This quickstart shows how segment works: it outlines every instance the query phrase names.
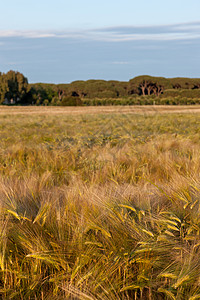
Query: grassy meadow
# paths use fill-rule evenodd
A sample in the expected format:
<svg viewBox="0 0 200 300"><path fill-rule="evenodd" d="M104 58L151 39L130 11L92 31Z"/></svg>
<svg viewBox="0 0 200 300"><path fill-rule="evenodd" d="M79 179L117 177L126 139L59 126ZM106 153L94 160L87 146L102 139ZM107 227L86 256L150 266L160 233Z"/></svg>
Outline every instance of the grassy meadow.
<svg viewBox="0 0 200 300"><path fill-rule="evenodd" d="M0 299L27 299L112 300L153 299L191 300L200 299L200 113L192 113L185 110L168 114L163 111L151 110L149 114L145 107L143 112L115 109L105 111L100 107L93 113L85 108L77 113L76 109L70 108L71 112L63 113L55 108L47 109L43 107L29 109L11 107L0 110L0 252Z"/></svg>

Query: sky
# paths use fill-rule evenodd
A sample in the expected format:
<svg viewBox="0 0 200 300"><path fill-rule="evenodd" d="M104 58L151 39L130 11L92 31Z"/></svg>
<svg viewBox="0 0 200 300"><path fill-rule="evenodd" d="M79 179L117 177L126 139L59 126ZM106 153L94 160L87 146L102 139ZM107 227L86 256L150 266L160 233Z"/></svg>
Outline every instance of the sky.
<svg viewBox="0 0 200 300"><path fill-rule="evenodd" d="M127 81L132 78L139 75L147 75L171 77L200 77L200 0L170 0L166 1L158 0L145 0L141 1L129 0L92 0L76 0L72 1L64 0L33 0L10 0L1 2L0 39L0 72L6 72L11 69L22 72L32 82L66 83L77 80L98 79Z"/></svg>

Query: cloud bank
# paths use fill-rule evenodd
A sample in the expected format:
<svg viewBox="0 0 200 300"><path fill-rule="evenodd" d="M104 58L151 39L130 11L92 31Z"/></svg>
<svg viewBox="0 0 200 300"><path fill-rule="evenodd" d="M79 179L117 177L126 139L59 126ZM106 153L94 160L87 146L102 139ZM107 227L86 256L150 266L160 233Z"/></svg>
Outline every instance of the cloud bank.
<svg viewBox="0 0 200 300"><path fill-rule="evenodd" d="M67 38L74 39L83 39L89 41L117 42L136 41L165 41L192 40L200 38L200 22L196 22L194 23L186 23L170 25L160 26L128 26L103 28L99 28L91 30L77 30L49 31L14 31L16 30L8 31L0 31L0 38L6 38L15 37L35 39L38 38L59 38L63 39Z"/></svg>

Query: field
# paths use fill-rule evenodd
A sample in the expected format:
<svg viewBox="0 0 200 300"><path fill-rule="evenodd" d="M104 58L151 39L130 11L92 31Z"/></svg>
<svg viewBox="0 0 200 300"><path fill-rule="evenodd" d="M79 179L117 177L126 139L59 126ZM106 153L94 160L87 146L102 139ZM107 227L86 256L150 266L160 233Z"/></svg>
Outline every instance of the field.
<svg viewBox="0 0 200 300"><path fill-rule="evenodd" d="M46 106L42 107L32 106L2 106L0 109L0 115L22 115L20 114L27 115L54 115L58 114L63 115L97 114L101 113L106 114L142 114L142 115L146 114L169 113L200 113L200 105L180 105L182 106L176 105L144 105L124 106L120 106L114 105L116 106L105 106L97 107L99 106L77 107L50 107Z"/></svg>
<svg viewBox="0 0 200 300"><path fill-rule="evenodd" d="M158 299L191 300L200 299L200 106L182 107L149 106L144 107L84 107L80 108L34 107L0 107L0 208L1 212L0 225L0 299L75 299L107 300Z"/></svg>

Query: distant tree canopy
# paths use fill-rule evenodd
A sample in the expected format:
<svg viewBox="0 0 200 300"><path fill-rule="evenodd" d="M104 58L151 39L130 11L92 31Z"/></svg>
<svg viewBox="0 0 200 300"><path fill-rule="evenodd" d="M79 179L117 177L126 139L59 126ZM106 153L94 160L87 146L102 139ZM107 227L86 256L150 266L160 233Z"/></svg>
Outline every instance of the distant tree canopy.
<svg viewBox="0 0 200 300"><path fill-rule="evenodd" d="M149 95L153 94L157 96L158 96L163 93L164 90L167 89L171 88L172 86L169 80L163 77L142 76L141 76L139 76L134 78L129 81L129 86L128 90L129 94L137 94L145 96L145 95Z"/></svg>
<svg viewBox="0 0 200 300"><path fill-rule="evenodd" d="M200 87L200 80L198 77L197 79L193 78L172 78L168 79L171 83L173 89L199 89Z"/></svg>
<svg viewBox="0 0 200 300"><path fill-rule="evenodd" d="M10 71L6 73L0 73L0 103L10 104L41 105L59 105L63 106L68 105L82 105L83 103L92 103L91 100L95 99L96 103L114 103L115 99L142 96L147 100L146 96L159 97L163 95L175 97L186 94L193 98L198 96L200 91L200 79L196 78L170 78L147 76L149 75L138 76L129 80L129 82L97 80L75 81L69 84L43 84L45 83L28 84L27 78L21 73L14 71ZM107 98L109 101L105 102Z"/></svg>
<svg viewBox="0 0 200 300"><path fill-rule="evenodd" d="M27 78L21 73L13 71L10 71L5 74L6 73L0 73L0 103L14 103L12 104L22 101L24 97L25 98L29 90L29 87Z"/></svg>

